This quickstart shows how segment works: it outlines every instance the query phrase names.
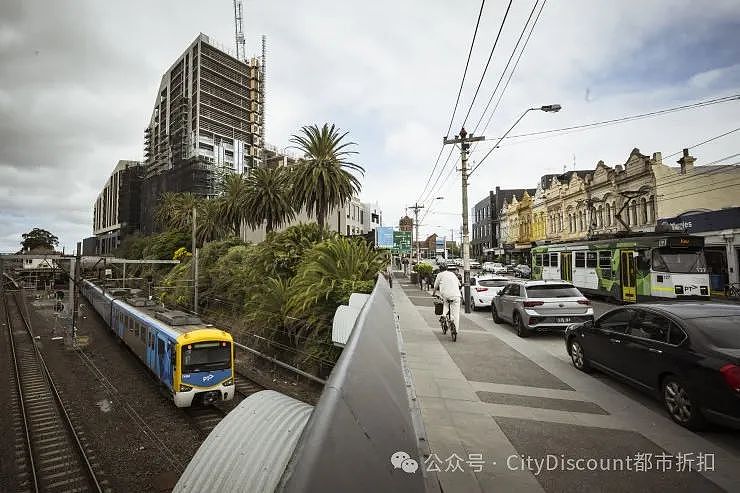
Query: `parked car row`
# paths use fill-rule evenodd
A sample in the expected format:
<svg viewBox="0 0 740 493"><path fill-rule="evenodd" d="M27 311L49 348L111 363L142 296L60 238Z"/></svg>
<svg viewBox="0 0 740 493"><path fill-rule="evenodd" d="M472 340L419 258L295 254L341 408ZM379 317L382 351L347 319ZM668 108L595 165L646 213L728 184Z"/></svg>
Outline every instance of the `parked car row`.
<svg viewBox="0 0 740 493"><path fill-rule="evenodd" d="M564 281L532 281L508 280L491 298L490 306L494 323L512 323L520 337L526 337L535 332L558 330L563 331L566 350L575 368L585 372L599 370L659 398L673 420L680 425L693 430L703 429L709 421L740 429L740 305L701 302L638 304L616 308L595 319L590 303L574 285ZM476 306L486 298L475 293Z"/></svg>

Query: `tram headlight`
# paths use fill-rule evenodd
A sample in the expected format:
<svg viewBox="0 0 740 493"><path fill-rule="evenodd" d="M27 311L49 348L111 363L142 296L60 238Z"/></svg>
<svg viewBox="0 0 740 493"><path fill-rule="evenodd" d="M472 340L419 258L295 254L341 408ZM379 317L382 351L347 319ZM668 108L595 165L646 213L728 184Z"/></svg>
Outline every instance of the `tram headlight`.
<svg viewBox="0 0 740 493"><path fill-rule="evenodd" d="M230 378L223 382L224 387L225 386L228 386L233 385L233 378Z"/></svg>
<svg viewBox="0 0 740 493"><path fill-rule="evenodd" d="M187 392L191 390L192 390L193 387L188 385L180 384L179 391L182 392Z"/></svg>

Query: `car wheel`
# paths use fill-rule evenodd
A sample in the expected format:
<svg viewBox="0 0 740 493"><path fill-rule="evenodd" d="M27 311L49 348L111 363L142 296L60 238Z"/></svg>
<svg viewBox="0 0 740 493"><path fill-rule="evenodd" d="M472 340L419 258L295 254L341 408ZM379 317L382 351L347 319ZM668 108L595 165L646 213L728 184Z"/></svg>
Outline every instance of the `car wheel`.
<svg viewBox="0 0 740 493"><path fill-rule="evenodd" d="M499 324L500 324L504 321L499 316L496 309L495 304L492 303L491 307L492 311L492 315L494 323Z"/></svg>
<svg viewBox="0 0 740 493"><path fill-rule="evenodd" d="M588 373L591 371L591 367L580 342L575 338L577 337L572 337L569 343L569 350L573 366L578 369L584 372Z"/></svg>
<svg viewBox="0 0 740 493"><path fill-rule="evenodd" d="M517 334L519 337L524 338L529 337L530 333L528 329L524 326L523 320L518 312L514 312L513 323L516 328Z"/></svg>
<svg viewBox="0 0 740 493"><path fill-rule="evenodd" d="M706 422L702 415L697 402L689 393L684 384L680 379L672 375L670 375L663 380L662 387L663 401L666 408L672 419L680 425L692 430L699 430L705 428Z"/></svg>
<svg viewBox="0 0 740 493"><path fill-rule="evenodd" d="M471 306L471 311L475 312L477 308L475 303L475 299L471 296L470 304Z"/></svg>

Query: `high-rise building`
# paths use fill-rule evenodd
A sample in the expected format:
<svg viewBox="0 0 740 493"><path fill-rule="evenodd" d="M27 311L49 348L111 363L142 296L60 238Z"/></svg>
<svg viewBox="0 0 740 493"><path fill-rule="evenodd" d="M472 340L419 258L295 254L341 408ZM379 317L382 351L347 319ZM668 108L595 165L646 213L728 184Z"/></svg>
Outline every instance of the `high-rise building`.
<svg viewBox="0 0 740 493"><path fill-rule="evenodd" d="M93 208L93 230L96 240L95 253L102 254L108 254L120 245L121 240L128 234L135 232L139 229L140 209L140 194L143 170L141 163L137 161L120 160L117 164L97 198Z"/></svg>
<svg viewBox="0 0 740 493"><path fill-rule="evenodd" d="M145 159L144 210L152 210L163 192L189 192L202 197L215 194L217 179L225 173L242 171L262 162L263 150L263 85L260 59L239 60L219 47L204 34L200 34L178 58L163 76L156 96L149 126L145 130ZM154 227L149 216L142 218L145 232Z"/></svg>

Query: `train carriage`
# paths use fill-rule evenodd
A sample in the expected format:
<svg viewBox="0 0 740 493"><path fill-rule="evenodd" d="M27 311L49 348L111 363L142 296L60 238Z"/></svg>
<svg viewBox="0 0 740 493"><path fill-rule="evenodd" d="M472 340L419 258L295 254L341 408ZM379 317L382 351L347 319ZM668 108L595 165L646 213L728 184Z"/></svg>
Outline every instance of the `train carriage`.
<svg viewBox="0 0 740 493"><path fill-rule="evenodd" d="M585 293L606 295L623 302L634 302L642 300L671 298L676 299L710 299L710 282L703 251L704 237L681 235L646 235L641 236L541 245L532 249L532 279L563 279L571 282Z"/></svg>
<svg viewBox="0 0 740 493"><path fill-rule="evenodd" d="M124 299L118 298L87 281L83 281L82 292L97 312L114 332L149 369L158 381L170 391L177 407L188 407L197 403L207 404L220 400L232 400L234 395L233 341L231 335L224 331L205 325L198 319L182 312L158 310L145 306L133 306Z"/></svg>

